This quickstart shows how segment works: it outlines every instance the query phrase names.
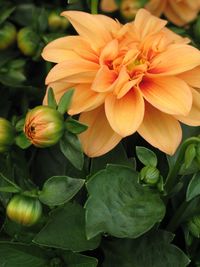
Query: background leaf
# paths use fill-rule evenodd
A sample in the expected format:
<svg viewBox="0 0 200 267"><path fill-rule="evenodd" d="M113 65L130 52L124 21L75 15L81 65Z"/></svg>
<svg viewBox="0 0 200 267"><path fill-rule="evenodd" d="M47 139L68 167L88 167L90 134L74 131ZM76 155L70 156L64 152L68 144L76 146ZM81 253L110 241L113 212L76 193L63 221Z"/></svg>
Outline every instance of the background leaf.
<svg viewBox="0 0 200 267"><path fill-rule="evenodd" d="M138 177L138 173L132 169L124 166L116 165L108 165L106 169L98 172L92 176L86 185L88 190L89 196L85 206L86 210L86 229L87 237L91 238L100 233L104 232L114 236L124 238L124 237L135 238L146 232L157 222L161 221L165 213L165 207L157 194L148 188L137 183Z"/></svg>
<svg viewBox="0 0 200 267"><path fill-rule="evenodd" d="M137 156L139 159L145 166L149 165L155 167L157 166L157 157L155 153L149 149L145 148L146 147L136 146L136 152Z"/></svg>
<svg viewBox="0 0 200 267"><path fill-rule="evenodd" d="M65 176L55 176L50 178L44 183L42 191L40 193L39 197L40 201L47 205L51 206L64 204L65 203L69 201L81 188L84 184L85 180L81 179L78 179Z"/></svg>
<svg viewBox="0 0 200 267"><path fill-rule="evenodd" d="M194 175L191 180L188 186L186 196L186 200L189 201L193 199L195 197L200 195L200 172L199 172L195 174Z"/></svg>

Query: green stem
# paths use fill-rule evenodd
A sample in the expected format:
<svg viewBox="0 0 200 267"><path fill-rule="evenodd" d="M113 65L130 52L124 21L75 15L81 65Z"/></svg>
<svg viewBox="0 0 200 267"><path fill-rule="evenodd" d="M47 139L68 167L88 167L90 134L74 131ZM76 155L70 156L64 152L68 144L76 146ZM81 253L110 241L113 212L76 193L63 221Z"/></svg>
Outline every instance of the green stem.
<svg viewBox="0 0 200 267"><path fill-rule="evenodd" d="M167 177L165 185L165 191L166 191L168 195L173 188L176 183L177 185L178 179L178 177L179 171L181 167L184 160L185 155L185 151L188 146L189 145L193 143L200 143L200 138L196 137L192 137L183 142L183 143L180 148L180 150L176 161L174 165L170 170Z"/></svg>
<svg viewBox="0 0 200 267"><path fill-rule="evenodd" d="M17 185L6 177L1 173L0 172L0 177L8 183L18 190L18 192L22 191L22 189Z"/></svg>
<svg viewBox="0 0 200 267"><path fill-rule="evenodd" d="M94 14L98 14L98 0L91 0L91 13Z"/></svg>
<svg viewBox="0 0 200 267"><path fill-rule="evenodd" d="M174 215L166 228L167 231L174 232L180 224L181 223L183 218L188 205L188 202L184 201L179 207L178 209Z"/></svg>

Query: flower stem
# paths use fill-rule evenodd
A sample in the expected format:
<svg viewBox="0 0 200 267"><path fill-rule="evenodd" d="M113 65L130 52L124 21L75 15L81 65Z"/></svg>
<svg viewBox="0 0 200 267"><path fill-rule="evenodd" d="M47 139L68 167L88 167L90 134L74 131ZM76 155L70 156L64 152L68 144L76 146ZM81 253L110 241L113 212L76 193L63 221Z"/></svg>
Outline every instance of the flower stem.
<svg viewBox="0 0 200 267"><path fill-rule="evenodd" d="M91 0L91 13L94 14L98 14L98 0Z"/></svg>
<svg viewBox="0 0 200 267"><path fill-rule="evenodd" d="M170 170L167 177L165 185L165 191L166 191L168 195L173 188L175 184L177 184L178 181L178 177L179 171L182 165L183 161L184 161L185 151L188 146L189 145L193 143L200 143L200 138L196 137L192 137L184 141L180 148L179 154L176 161L174 165Z"/></svg>

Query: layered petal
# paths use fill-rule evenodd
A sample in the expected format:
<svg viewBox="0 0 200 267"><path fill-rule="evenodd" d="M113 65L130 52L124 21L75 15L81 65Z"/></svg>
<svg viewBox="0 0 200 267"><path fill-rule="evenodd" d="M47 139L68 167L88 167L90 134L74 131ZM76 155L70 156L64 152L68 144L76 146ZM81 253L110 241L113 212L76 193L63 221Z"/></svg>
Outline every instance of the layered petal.
<svg viewBox="0 0 200 267"><path fill-rule="evenodd" d="M134 27L136 32L142 41L147 35L151 34L152 35L158 32L162 29L164 28L164 27L167 23L167 21L160 19L151 15L148 11L144 9L141 9L137 12L134 23Z"/></svg>
<svg viewBox="0 0 200 267"><path fill-rule="evenodd" d="M200 92L196 91L196 90L191 88L193 96L193 104L189 114L186 116L176 116L177 119L185 124L192 126L200 126Z"/></svg>
<svg viewBox="0 0 200 267"><path fill-rule="evenodd" d="M152 79L148 78L143 79L139 86L145 99L155 107L160 110L166 113L170 114L183 115L187 115L191 109L192 103L192 94L189 86L182 80L176 77L160 77Z"/></svg>
<svg viewBox="0 0 200 267"><path fill-rule="evenodd" d="M178 77L182 79L186 82L191 86L193 87L200 88L200 66L197 67L189 71L179 74Z"/></svg>
<svg viewBox="0 0 200 267"><path fill-rule="evenodd" d="M168 154L173 155L181 141L182 137L182 131L180 125L176 119L171 116L167 114L165 114L151 106L150 104L146 103L145 104L145 112L144 119L138 130L138 133L148 142L153 146Z"/></svg>
<svg viewBox="0 0 200 267"><path fill-rule="evenodd" d="M82 59L80 59L75 61L73 60L67 60L56 65L52 68L48 75L46 79L46 84L57 81L63 79L68 82L77 83L88 83L92 81L93 80L96 73L99 68L99 65L95 63Z"/></svg>
<svg viewBox="0 0 200 267"><path fill-rule="evenodd" d="M191 46L183 44L173 44L169 46L167 50L161 53L154 57L154 58L151 62L151 66L149 70L149 73L156 75L164 76L167 75L175 75L192 69L200 65L200 51L197 49Z"/></svg>
<svg viewBox="0 0 200 267"><path fill-rule="evenodd" d="M90 89L91 85L89 84L80 84L75 87L75 91L72 100L72 102L68 111L69 114L72 115L78 114L82 112L87 111L94 109L99 106L104 102L106 95L107 94L102 93L100 94L95 92Z"/></svg>
<svg viewBox="0 0 200 267"><path fill-rule="evenodd" d="M79 121L84 124L88 125L88 129L80 135L80 140L84 151L87 156L92 157L97 157L102 155L108 152L112 149L121 141L122 137L113 131L113 130L110 126L105 115L104 108L103 106L89 112L82 113L80 116Z"/></svg>
<svg viewBox="0 0 200 267"><path fill-rule="evenodd" d="M105 108L106 116L113 130L121 136L125 137L132 134L137 130L141 123L143 119L144 113L144 102L142 97L141 94L137 88L135 88L130 91L123 97L119 99L114 95L112 94L106 97L105 102Z"/></svg>
<svg viewBox="0 0 200 267"><path fill-rule="evenodd" d="M94 62L98 62L98 58L94 51L92 49L90 45L83 37L77 36L69 36L65 37L62 37L55 40L49 43L43 50L42 55L45 60L57 63L62 62L66 60L79 58L83 58Z"/></svg>
<svg viewBox="0 0 200 267"><path fill-rule="evenodd" d="M110 70L107 66L103 65L99 70L96 75L94 81L93 81L91 89L94 91L99 92L104 92L111 91L109 90L113 88L110 88L110 87L114 82L117 78L117 74L114 70Z"/></svg>
<svg viewBox="0 0 200 267"><path fill-rule="evenodd" d="M112 40L112 37L110 33L97 17L92 15L91 14L79 11L66 11L61 14L61 15L66 16L76 30L79 34L81 36L87 39L90 43L94 50L97 51L101 48L107 43ZM98 38L97 36L98 33Z"/></svg>

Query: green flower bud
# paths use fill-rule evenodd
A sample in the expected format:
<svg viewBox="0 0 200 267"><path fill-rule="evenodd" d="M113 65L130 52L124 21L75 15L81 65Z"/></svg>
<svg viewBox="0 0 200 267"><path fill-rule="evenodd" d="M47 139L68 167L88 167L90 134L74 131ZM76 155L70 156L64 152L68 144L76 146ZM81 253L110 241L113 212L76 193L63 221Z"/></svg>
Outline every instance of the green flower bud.
<svg viewBox="0 0 200 267"><path fill-rule="evenodd" d="M39 200L28 196L18 195L13 196L8 204L6 211L9 218L14 221L25 226L30 226L36 223L40 218L42 214L42 206Z"/></svg>
<svg viewBox="0 0 200 267"><path fill-rule="evenodd" d="M190 144L186 149L185 154L185 158L184 162L186 170L188 168L189 168L192 162L196 156L196 145L194 144Z"/></svg>
<svg viewBox="0 0 200 267"><path fill-rule="evenodd" d="M4 24L2 28L0 28L0 50L4 50L11 46L14 42L15 42L17 33L16 30L15 26L12 24L7 22L7 23Z"/></svg>
<svg viewBox="0 0 200 267"><path fill-rule="evenodd" d="M122 0L120 6L120 12L123 17L128 20L130 20L134 19L135 16L137 12L142 6L140 0Z"/></svg>
<svg viewBox="0 0 200 267"><path fill-rule="evenodd" d="M64 121L64 117L56 110L48 106L38 106L28 112L25 121L24 131L27 137L30 141L33 144L38 147L42 148L52 146L56 144L60 139L63 136L65 127Z"/></svg>
<svg viewBox="0 0 200 267"><path fill-rule="evenodd" d="M34 56L36 52L40 41L38 36L31 28L27 27L23 28L18 32L17 39L18 46L20 50L24 55L29 56Z"/></svg>
<svg viewBox="0 0 200 267"><path fill-rule="evenodd" d="M193 29L195 38L199 43L200 41L200 16L198 16L198 17L195 24L194 23Z"/></svg>
<svg viewBox="0 0 200 267"><path fill-rule="evenodd" d="M159 170L156 168L152 166L147 166L143 167L140 173L140 179L147 184L151 185L155 185L159 182L160 176Z"/></svg>
<svg viewBox="0 0 200 267"><path fill-rule="evenodd" d="M194 216L188 223L188 229L189 231L194 237L199 238L200 236L200 215L196 216Z"/></svg>
<svg viewBox="0 0 200 267"><path fill-rule="evenodd" d="M14 142L15 136L15 130L11 123L7 120L3 118L0 118L0 153L3 153L9 151L10 147Z"/></svg>
<svg viewBox="0 0 200 267"><path fill-rule="evenodd" d="M69 22L65 17L61 17L59 13L54 11L52 12L51 12L48 18L48 23L50 31L53 31L64 30L69 26Z"/></svg>

